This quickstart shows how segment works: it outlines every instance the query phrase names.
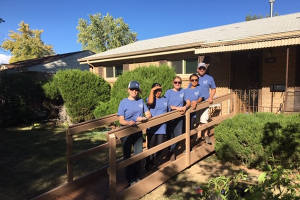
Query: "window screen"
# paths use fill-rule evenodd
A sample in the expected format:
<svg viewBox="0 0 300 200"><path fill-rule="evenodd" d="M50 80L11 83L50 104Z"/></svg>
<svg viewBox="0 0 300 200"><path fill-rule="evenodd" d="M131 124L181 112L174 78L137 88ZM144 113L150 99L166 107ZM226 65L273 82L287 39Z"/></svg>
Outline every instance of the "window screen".
<svg viewBox="0 0 300 200"><path fill-rule="evenodd" d="M106 67L106 78L110 78L114 77L113 71L113 67Z"/></svg>
<svg viewBox="0 0 300 200"><path fill-rule="evenodd" d="M180 61L171 61L171 66L176 70L174 71L178 74L182 74L182 60L178 60Z"/></svg>
<svg viewBox="0 0 300 200"><path fill-rule="evenodd" d="M196 58L192 58L194 59L186 59L186 74L198 73L197 72L198 59Z"/></svg>
<svg viewBox="0 0 300 200"><path fill-rule="evenodd" d="M117 77L123 74L123 66L121 65L117 66L115 66L115 76Z"/></svg>

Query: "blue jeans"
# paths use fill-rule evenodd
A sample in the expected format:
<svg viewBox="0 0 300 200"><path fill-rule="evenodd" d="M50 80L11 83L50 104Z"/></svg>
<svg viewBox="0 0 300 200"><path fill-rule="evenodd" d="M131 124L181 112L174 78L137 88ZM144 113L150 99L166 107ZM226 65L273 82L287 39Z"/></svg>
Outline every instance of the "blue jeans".
<svg viewBox="0 0 300 200"><path fill-rule="evenodd" d="M143 150L143 137L142 132L138 132L124 137L120 139L122 140L121 141L123 150L123 159L125 160L130 158L131 156L131 149L133 145L134 155L141 153ZM128 182L129 183L135 182L140 178L142 160L140 160L126 167L125 168L125 175Z"/></svg>
<svg viewBox="0 0 300 200"><path fill-rule="evenodd" d="M171 121L167 124L167 131L168 129L167 133L169 134L169 138L171 138L171 139L176 137L182 134L183 124L183 117L181 117L176 119L175 119ZM174 151L177 145L177 143L171 145L170 151Z"/></svg>

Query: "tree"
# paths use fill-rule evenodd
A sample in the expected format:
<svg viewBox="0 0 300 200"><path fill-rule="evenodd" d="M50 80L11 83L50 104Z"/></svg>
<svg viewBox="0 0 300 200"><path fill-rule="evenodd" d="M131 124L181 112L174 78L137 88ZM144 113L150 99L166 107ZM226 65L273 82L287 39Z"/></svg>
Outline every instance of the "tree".
<svg viewBox="0 0 300 200"><path fill-rule="evenodd" d="M54 76L52 81L43 85L44 90L47 98L53 99L57 99L60 94L62 98L67 109L67 112L70 117L72 122L75 123L93 119L93 112L98 103L103 101L104 103L110 99L110 91L111 87L109 83L105 81L102 77L100 77L95 74L88 71L83 71L76 69L70 70L62 70L57 72Z"/></svg>
<svg viewBox="0 0 300 200"><path fill-rule="evenodd" d="M9 63L25 60L39 58L48 55L52 55L56 53L53 50L53 46L44 44L44 43L41 39L41 35L43 32L43 30L33 30L29 29L29 24L25 24L22 20L19 25L20 27L17 32L11 31L10 29L10 33L9 35L10 39L7 39L2 43L1 48L2 48L6 51L10 51L12 55L11 59L10 59Z"/></svg>
<svg viewBox="0 0 300 200"><path fill-rule="evenodd" d="M82 44L82 50L90 50L97 53L105 51L119 47L128 44L133 43L136 39L137 33L131 31L128 24L124 23L123 19L121 18L114 19L112 15L106 14L108 15L102 17L101 13L97 13L99 14L89 15L90 22L81 18L79 20L77 28L79 32L77 36L78 36L77 42Z"/></svg>
<svg viewBox="0 0 300 200"><path fill-rule="evenodd" d="M259 19L265 18L260 14L258 15L255 14L253 15L252 16L250 12L245 18L245 21L249 21ZM276 12L275 11L275 16L279 16L280 15ZM267 13L266 15L265 19L266 18L270 17Z"/></svg>

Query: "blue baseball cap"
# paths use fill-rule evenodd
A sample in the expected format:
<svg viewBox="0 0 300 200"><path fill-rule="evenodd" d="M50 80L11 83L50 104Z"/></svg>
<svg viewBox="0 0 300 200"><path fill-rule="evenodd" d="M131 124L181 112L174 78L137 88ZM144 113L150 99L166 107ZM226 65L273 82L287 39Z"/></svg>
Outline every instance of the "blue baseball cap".
<svg viewBox="0 0 300 200"><path fill-rule="evenodd" d="M128 84L128 88L131 89L136 89L140 90L140 83L137 81L134 80L132 81Z"/></svg>

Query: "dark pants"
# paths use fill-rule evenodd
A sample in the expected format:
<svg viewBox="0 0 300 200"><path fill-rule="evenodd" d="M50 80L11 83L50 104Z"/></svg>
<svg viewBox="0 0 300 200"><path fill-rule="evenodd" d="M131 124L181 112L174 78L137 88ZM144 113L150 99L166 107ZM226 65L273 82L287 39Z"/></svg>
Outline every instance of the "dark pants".
<svg viewBox="0 0 300 200"><path fill-rule="evenodd" d="M143 137L142 132L138 132L131 135L121 138L122 145L123 149L123 159L125 160L131 157L131 149L133 145L134 156L135 155L141 153L143 150ZM125 168L125 174L126 178L129 183L136 182L138 178L139 179L141 171L141 167L142 161L140 160L126 167Z"/></svg>
<svg viewBox="0 0 300 200"><path fill-rule="evenodd" d="M148 147L149 149L155 146L163 143L164 141L165 143L165 134L159 134L147 133L148 141ZM146 162L152 163L154 162L154 158L159 156L161 152L160 150L159 152L156 152L158 153L153 154L146 158Z"/></svg>
<svg viewBox="0 0 300 200"><path fill-rule="evenodd" d="M168 122L167 127L168 139L171 139L176 137L182 134L183 128L183 117L179 117L181 118L178 118ZM177 143L171 145L170 151L174 151L177 145Z"/></svg>

